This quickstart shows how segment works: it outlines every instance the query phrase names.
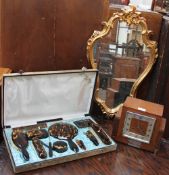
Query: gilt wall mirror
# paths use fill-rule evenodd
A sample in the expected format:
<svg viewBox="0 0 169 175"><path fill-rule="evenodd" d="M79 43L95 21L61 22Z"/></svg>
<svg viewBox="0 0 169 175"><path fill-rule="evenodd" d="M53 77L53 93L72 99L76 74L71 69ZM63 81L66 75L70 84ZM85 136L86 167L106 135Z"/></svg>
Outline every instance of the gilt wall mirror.
<svg viewBox="0 0 169 175"><path fill-rule="evenodd" d="M127 96L136 97L138 87L151 70L154 63L157 57L157 46L156 42L149 39L150 32L148 30L145 18L141 17L141 13L136 11L135 6L131 5L124 9L120 12L114 13L112 17L107 22L103 22L103 27L102 31L94 31L93 35L89 39L87 43L87 56L91 64L92 68L98 69L99 73L95 95L96 101L101 108L104 113L111 117L118 111L120 107L123 103Z"/></svg>

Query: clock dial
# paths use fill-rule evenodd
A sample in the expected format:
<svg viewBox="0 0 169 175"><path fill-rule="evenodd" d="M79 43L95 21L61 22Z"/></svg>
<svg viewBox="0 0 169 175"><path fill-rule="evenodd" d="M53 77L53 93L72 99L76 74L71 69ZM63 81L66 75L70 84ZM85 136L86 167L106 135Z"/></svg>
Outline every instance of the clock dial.
<svg viewBox="0 0 169 175"><path fill-rule="evenodd" d="M154 126L156 119L152 117L138 114L139 113L135 113L127 111L126 114L125 123L124 121L123 136L134 140L136 140L145 143L150 143L150 141L154 127Z"/></svg>
<svg viewBox="0 0 169 175"><path fill-rule="evenodd" d="M144 136L146 135L146 133L148 126L148 122L146 121L141 120L134 118L132 118L131 120L130 129L129 127L129 132L131 132Z"/></svg>

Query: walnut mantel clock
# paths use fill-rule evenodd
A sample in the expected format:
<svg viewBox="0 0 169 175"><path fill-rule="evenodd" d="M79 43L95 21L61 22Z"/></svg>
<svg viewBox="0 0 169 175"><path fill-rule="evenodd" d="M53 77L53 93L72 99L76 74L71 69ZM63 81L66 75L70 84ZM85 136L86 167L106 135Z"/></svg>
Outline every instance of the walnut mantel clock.
<svg viewBox="0 0 169 175"><path fill-rule="evenodd" d="M130 97L128 97L125 102L123 106L119 112L119 124L116 137L116 140L127 144L135 147L140 148L147 150L152 151L152 152L158 149L159 142L165 127L165 120L162 116L163 112L163 106L158 104L153 103L138 99Z"/></svg>

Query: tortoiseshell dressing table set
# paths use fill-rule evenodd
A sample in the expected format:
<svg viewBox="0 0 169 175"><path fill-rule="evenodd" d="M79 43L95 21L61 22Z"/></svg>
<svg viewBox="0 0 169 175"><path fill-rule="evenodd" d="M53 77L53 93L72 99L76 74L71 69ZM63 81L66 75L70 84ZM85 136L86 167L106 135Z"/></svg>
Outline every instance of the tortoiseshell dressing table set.
<svg viewBox="0 0 169 175"><path fill-rule="evenodd" d="M43 72L29 73L4 75L3 80L3 99L2 103L3 109L3 123L4 137L11 160L13 168L15 173L26 171L73 160L91 156L115 150L116 148L116 144L106 133L90 116L90 110L97 74L97 70L89 70L60 71L54 72Z"/></svg>

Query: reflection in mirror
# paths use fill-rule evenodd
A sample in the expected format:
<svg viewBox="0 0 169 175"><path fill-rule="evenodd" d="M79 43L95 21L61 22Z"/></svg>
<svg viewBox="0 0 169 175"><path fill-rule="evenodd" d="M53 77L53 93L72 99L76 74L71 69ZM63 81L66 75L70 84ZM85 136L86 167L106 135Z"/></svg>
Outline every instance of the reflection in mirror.
<svg viewBox="0 0 169 175"><path fill-rule="evenodd" d="M94 42L94 60L97 64L97 67L99 71L99 87L98 96L103 100L105 100L106 105L110 108L115 108L120 104L124 102L125 98L129 95L134 82L145 69L148 63L150 55L150 51L143 42L142 35L142 29L141 25L137 25L133 24L129 26L126 22L122 21L116 20L113 26L106 36L100 38Z"/></svg>

